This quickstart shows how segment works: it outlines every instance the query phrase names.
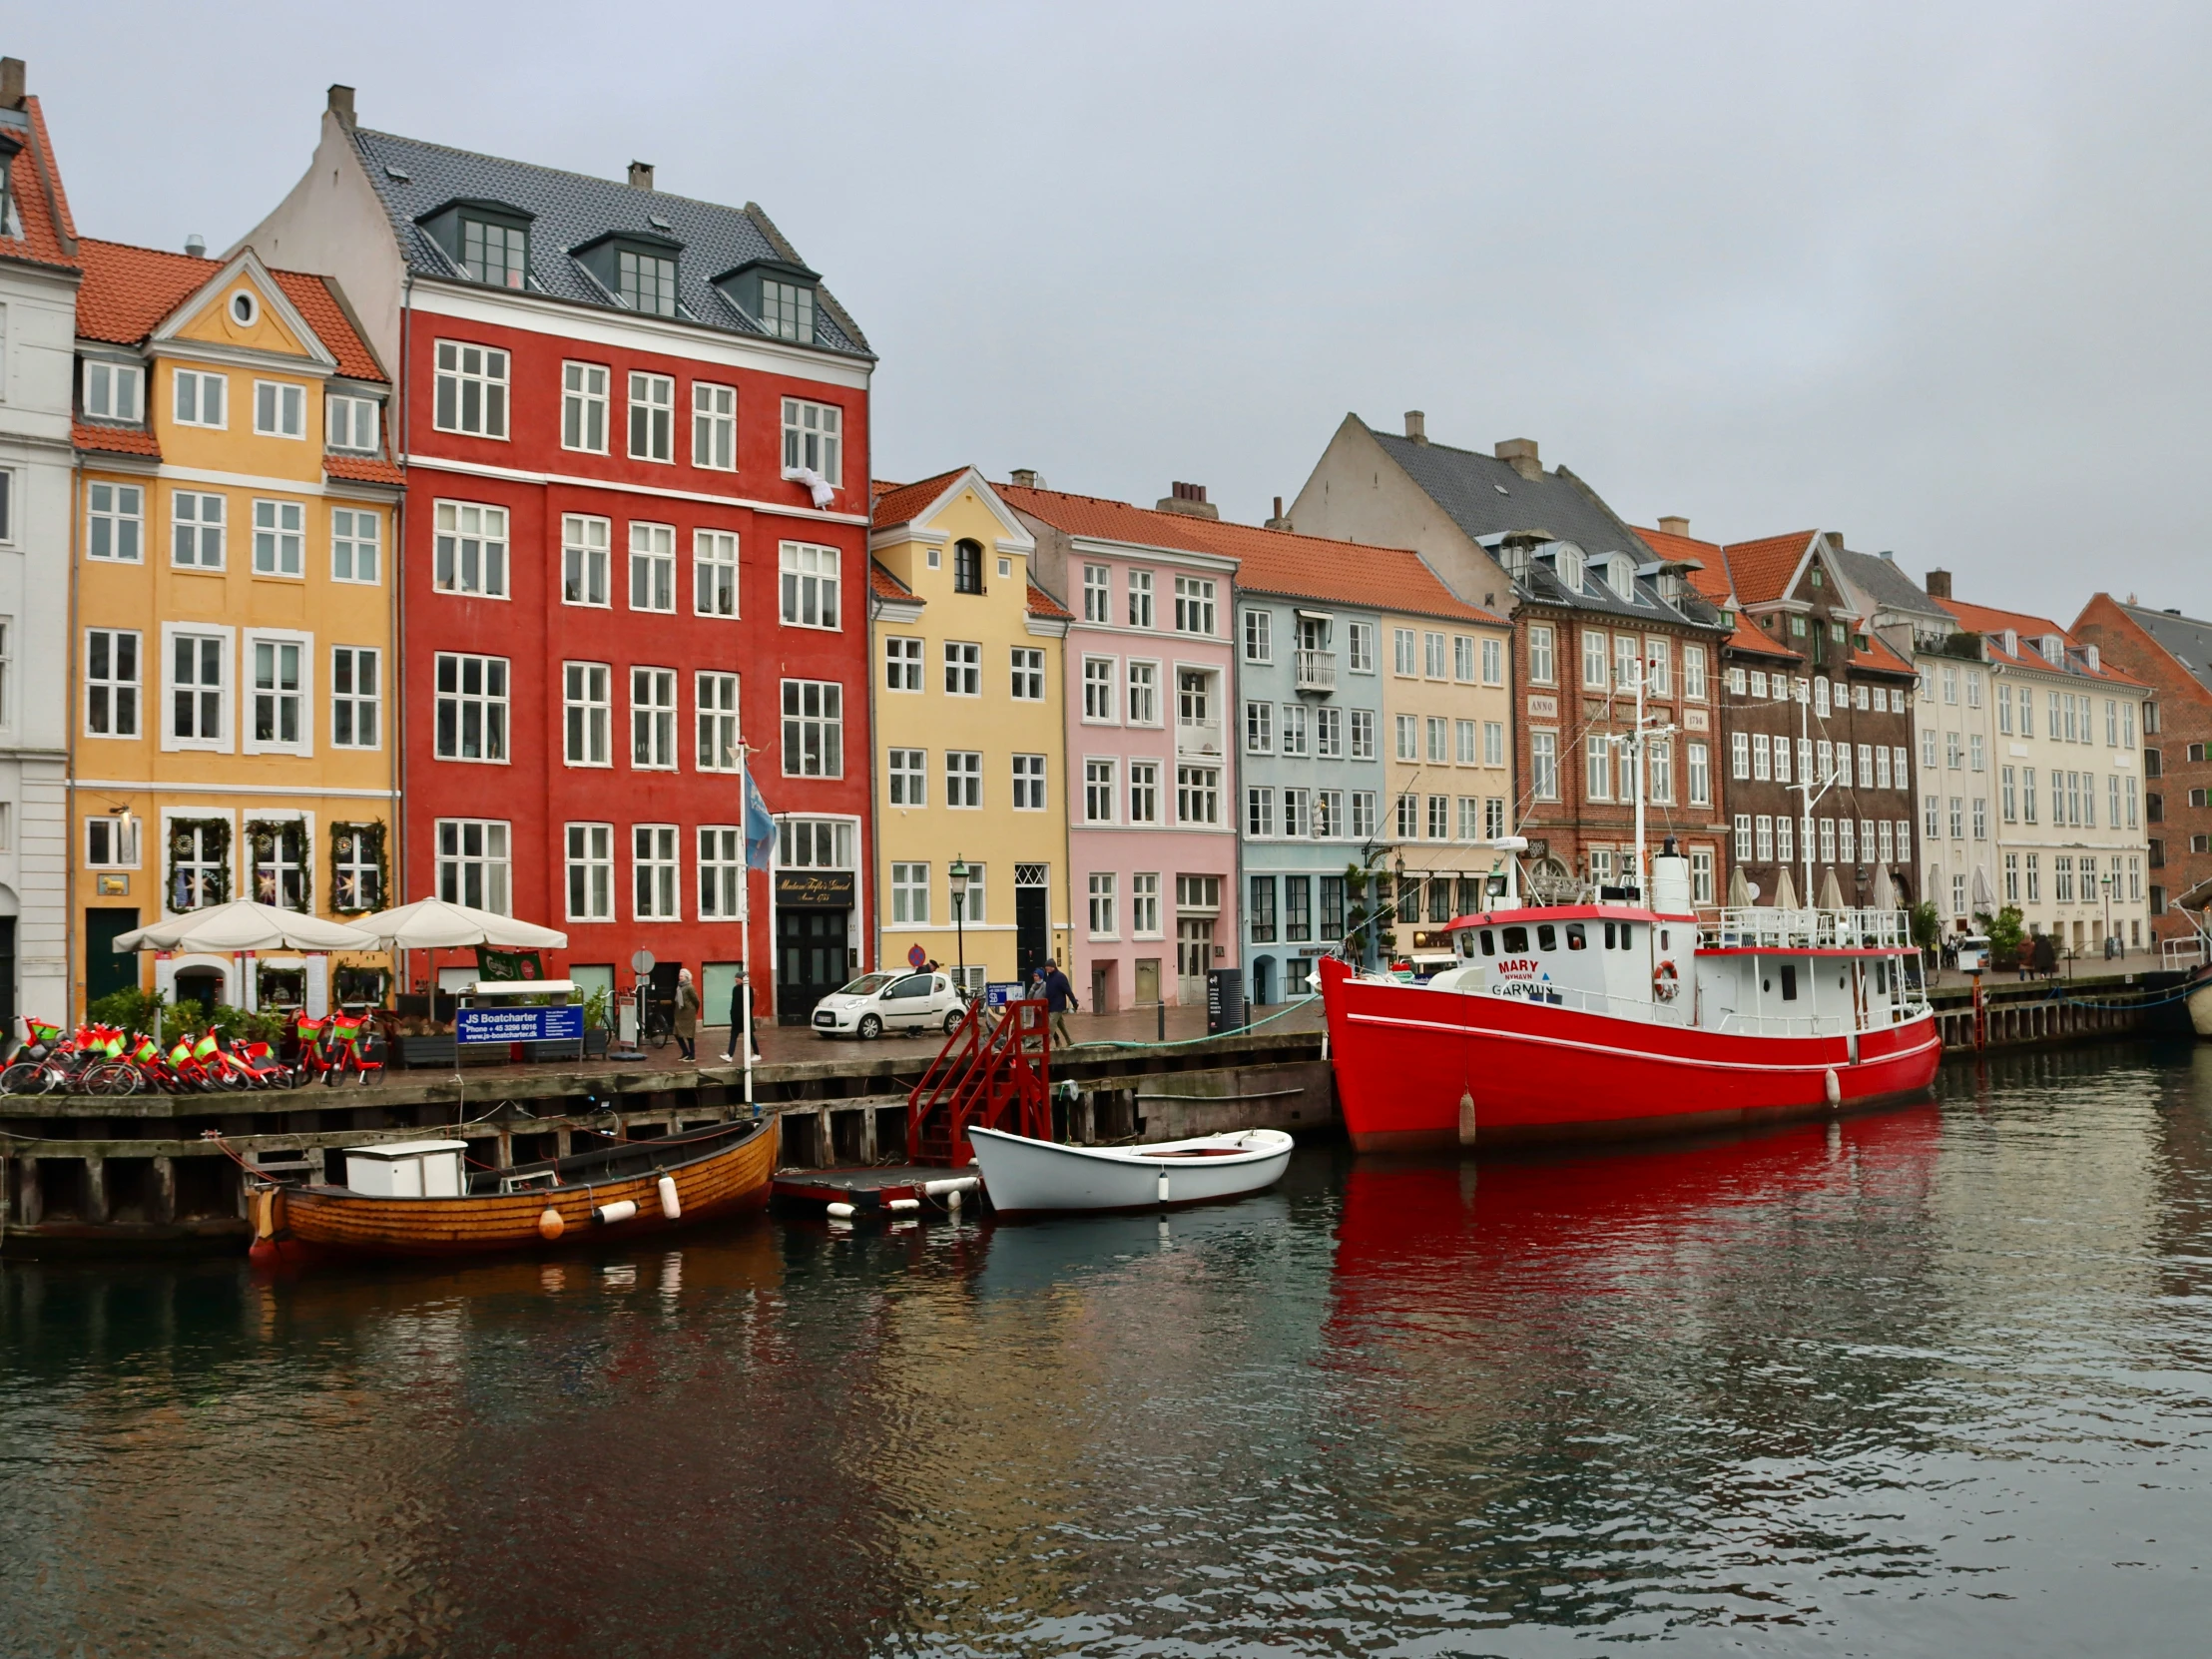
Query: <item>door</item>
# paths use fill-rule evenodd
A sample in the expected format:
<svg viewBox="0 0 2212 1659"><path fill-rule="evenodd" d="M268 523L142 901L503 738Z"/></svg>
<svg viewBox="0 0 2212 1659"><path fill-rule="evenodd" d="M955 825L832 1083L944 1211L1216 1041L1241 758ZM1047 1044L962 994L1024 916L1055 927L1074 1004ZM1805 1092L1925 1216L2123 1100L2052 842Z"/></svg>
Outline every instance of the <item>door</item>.
<svg viewBox="0 0 2212 1659"><path fill-rule="evenodd" d="M1115 965L1109 962L1093 962L1091 974L1090 1007L1093 1014L1114 1012Z"/></svg>
<svg viewBox="0 0 2212 1659"><path fill-rule="evenodd" d="M1134 972L1134 1004L1139 1007L1160 1002L1160 961L1156 958L1141 958L1136 960Z"/></svg>
<svg viewBox="0 0 2212 1659"><path fill-rule="evenodd" d="M124 989L136 989L140 982L138 957L135 953L119 954L112 949L115 938L140 926L138 907L98 906L86 910L86 995L90 1002ZM7 970L0 983L6 987L11 1004L14 981L14 918L6 919ZM47 1017L64 1017L57 1010Z"/></svg>
<svg viewBox="0 0 2212 1659"><path fill-rule="evenodd" d="M1015 892L1015 911L1017 955L1017 978L1025 985L1049 952L1049 888L1041 885L1017 885Z"/></svg>
<svg viewBox="0 0 2212 1659"><path fill-rule="evenodd" d="M786 907L777 916L778 950L777 1017L781 1025L809 1025L816 1002L845 982L847 910Z"/></svg>
<svg viewBox="0 0 2212 1659"><path fill-rule="evenodd" d="M1186 919L1178 921L1178 1001L1183 1005L1203 1005L1206 992L1206 973L1211 968L1214 925L1212 918Z"/></svg>

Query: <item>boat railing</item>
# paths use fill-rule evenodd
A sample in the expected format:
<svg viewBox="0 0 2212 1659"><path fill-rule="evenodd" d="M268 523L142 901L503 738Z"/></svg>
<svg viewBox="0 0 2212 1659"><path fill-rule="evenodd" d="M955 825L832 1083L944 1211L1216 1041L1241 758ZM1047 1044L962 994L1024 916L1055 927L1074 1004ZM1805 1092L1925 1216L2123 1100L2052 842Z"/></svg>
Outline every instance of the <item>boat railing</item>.
<svg viewBox="0 0 2212 1659"><path fill-rule="evenodd" d="M1786 909L1754 906L1721 908L1715 921L1701 925L1700 943L1709 948L1809 948L1904 949L1912 947L1910 915L1901 910L1801 908Z"/></svg>
<svg viewBox="0 0 2212 1659"><path fill-rule="evenodd" d="M2171 971L2184 970L2199 965L2207 959L2206 940L2200 935L2192 934L2185 937L2168 938L2161 943L2161 968Z"/></svg>
<svg viewBox="0 0 2212 1659"><path fill-rule="evenodd" d="M1671 1003L1543 981L1513 980L1462 990L1459 994L1490 996L1681 1029L1702 1029L1741 1035L1809 1037L1842 1036L1907 1023L1931 1012L1926 998L1913 992L1899 1002L1872 1002L1858 1015L1767 1015L1716 1009L1701 1017L1695 996L1687 988Z"/></svg>

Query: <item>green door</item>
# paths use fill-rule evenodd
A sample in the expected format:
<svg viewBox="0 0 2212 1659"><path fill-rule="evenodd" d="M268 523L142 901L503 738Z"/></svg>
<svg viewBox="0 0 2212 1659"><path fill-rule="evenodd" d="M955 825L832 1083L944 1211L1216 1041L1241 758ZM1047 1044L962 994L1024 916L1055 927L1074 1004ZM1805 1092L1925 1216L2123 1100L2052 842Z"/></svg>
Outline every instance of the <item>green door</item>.
<svg viewBox="0 0 2212 1659"><path fill-rule="evenodd" d="M141 984L138 953L115 953L113 939L140 926L137 907L97 906L86 910L86 980L88 1003L121 989L135 989ZM65 1018L59 1010L45 1017Z"/></svg>

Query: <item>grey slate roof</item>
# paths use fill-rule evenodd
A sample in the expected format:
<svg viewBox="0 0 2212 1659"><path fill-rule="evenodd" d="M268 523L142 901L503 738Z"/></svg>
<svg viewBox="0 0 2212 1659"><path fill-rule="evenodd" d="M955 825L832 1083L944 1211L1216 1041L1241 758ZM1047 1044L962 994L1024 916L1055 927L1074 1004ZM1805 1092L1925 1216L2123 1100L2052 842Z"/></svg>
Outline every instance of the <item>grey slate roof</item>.
<svg viewBox="0 0 2212 1659"><path fill-rule="evenodd" d="M463 272L415 221L460 198L505 203L534 215L529 243L531 292L609 309L623 309L569 253L613 231L681 242L677 299L686 320L742 334L765 335L765 330L713 284L712 279L755 259L779 259L803 267L805 263L757 205L736 209L613 181L495 158L360 128L353 135L366 172L384 205L404 260L416 275L466 280ZM852 355L872 355L856 323L825 287L817 289L816 346Z"/></svg>
<svg viewBox="0 0 2212 1659"><path fill-rule="evenodd" d="M1861 590L1878 608L1922 619L1946 633L1955 629L1957 622L1891 560L1880 556L1846 550L1835 555L1845 579Z"/></svg>
<svg viewBox="0 0 2212 1659"><path fill-rule="evenodd" d="M1489 542L1501 534L1542 530L1555 540L1575 543L1593 562L1608 553L1623 552L1645 565L1659 556L1580 479L1561 468L1528 480L1496 457L1432 442L1422 443L1369 427L1372 436L1400 467L1472 539ZM1521 600L1709 628L1721 627L1719 610L1694 593L1677 603L1664 600L1651 577L1637 580L1633 600L1618 596L1589 561L1580 590L1569 591L1549 561L1535 560L1513 583Z"/></svg>
<svg viewBox="0 0 2212 1659"><path fill-rule="evenodd" d="M2135 605L2121 605L2121 609L2136 622L2201 684L2212 689L2212 623Z"/></svg>

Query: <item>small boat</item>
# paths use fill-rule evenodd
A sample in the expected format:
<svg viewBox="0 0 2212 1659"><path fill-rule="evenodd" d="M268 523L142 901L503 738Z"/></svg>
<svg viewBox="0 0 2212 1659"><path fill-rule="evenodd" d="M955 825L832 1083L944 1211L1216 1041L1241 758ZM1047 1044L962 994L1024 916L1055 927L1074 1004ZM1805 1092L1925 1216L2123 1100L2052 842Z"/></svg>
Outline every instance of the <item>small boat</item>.
<svg viewBox="0 0 2212 1659"><path fill-rule="evenodd" d="M974 1126L967 1130L991 1205L999 1213L1126 1210L1190 1205L1240 1197L1268 1188L1282 1177L1295 1143L1285 1131L1261 1129L1141 1146L1099 1147L1071 1146Z"/></svg>
<svg viewBox="0 0 2212 1659"><path fill-rule="evenodd" d="M736 1121L651 1140L625 1141L560 1158L502 1169L465 1172L460 1141L422 1141L345 1149L348 1185L264 1186L251 1194L256 1260L297 1261L327 1255L369 1257L454 1257L603 1239L624 1239L686 1227L767 1205L778 1143L775 1119Z"/></svg>

